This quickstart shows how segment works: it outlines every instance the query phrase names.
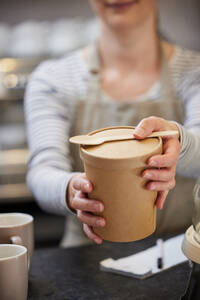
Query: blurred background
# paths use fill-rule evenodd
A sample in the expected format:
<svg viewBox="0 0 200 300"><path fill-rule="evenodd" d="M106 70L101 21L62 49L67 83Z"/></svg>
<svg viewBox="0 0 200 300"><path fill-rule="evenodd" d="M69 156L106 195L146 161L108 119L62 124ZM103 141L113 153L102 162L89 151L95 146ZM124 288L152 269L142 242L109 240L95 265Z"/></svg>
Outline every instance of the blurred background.
<svg viewBox="0 0 200 300"><path fill-rule="evenodd" d="M42 60L61 56L93 42L98 35L98 22L93 15L87 0L56 0L37 0L33 1L23 0L1 0L0 8L1 12L0 25L0 212L11 212L18 211L32 214L35 218L35 225L36 247L54 246L58 244L63 233L65 218L46 214L39 209L25 183L28 154L23 112L23 95L30 73ZM200 51L200 0L158 0L160 34L167 40L187 48Z"/></svg>

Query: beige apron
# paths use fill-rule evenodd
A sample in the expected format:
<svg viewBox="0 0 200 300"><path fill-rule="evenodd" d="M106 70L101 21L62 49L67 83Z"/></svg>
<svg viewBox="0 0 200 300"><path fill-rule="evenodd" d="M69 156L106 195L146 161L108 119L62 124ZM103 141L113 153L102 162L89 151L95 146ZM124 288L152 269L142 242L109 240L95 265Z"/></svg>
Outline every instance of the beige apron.
<svg viewBox="0 0 200 300"><path fill-rule="evenodd" d="M90 76L88 82L88 93L85 99L77 100L74 109L74 121L72 126L71 135L75 135L86 134L91 131L100 128L122 125L132 126L136 125L144 118L151 116L161 117L167 120L177 121L182 125L184 117L182 102L178 100L175 94L171 77L167 62L163 54L161 55L162 59L162 64L160 78L161 94L159 99L151 100L147 99L124 102L109 100L101 89L99 69L100 67L98 51L96 46L92 46L90 50L90 55L88 60L88 64L90 72ZM188 179L176 175L176 187L169 193L163 211L158 211L157 224L157 233L176 232L183 230L191 224L192 214L192 192L195 182L194 180ZM74 165L73 167L74 171L83 171L82 163L79 157L79 152L78 147L72 145L71 149Z"/></svg>

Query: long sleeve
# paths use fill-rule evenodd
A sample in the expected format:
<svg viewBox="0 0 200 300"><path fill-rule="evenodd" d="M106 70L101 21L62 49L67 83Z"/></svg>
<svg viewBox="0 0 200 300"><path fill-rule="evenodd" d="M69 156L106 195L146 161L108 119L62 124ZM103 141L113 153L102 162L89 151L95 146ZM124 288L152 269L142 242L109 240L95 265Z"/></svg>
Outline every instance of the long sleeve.
<svg viewBox="0 0 200 300"><path fill-rule="evenodd" d="M45 67L46 63L42 63L32 75L26 91L25 100L25 113L27 128L28 143L30 152L29 169L27 176L27 182L36 199L41 207L46 211L57 214L66 214L68 210L66 202L66 192L68 183L73 174L71 171L71 161L67 139L69 135L70 125L70 106L63 94L59 91L52 81L52 72Z"/></svg>
<svg viewBox="0 0 200 300"><path fill-rule="evenodd" d="M182 144L181 150L177 167L177 173L183 176L187 177L196 178L200 177L200 129L196 130L194 129L189 131L179 124L178 124L181 135L181 146Z"/></svg>
<svg viewBox="0 0 200 300"><path fill-rule="evenodd" d="M198 59L195 69L186 73L181 82L180 86L181 90L180 94L182 100L184 104L185 118L184 122L184 126L178 125L180 130L181 136L181 145L182 145L177 168L177 173L184 176L194 178L200 177L200 78L199 76L200 72L200 68L199 66L200 60Z"/></svg>

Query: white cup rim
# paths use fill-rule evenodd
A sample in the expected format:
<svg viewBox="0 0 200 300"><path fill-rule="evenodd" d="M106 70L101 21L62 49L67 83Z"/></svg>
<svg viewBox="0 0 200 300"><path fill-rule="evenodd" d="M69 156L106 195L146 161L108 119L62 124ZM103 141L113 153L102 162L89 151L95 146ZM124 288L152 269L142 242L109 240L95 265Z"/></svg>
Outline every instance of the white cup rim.
<svg viewBox="0 0 200 300"><path fill-rule="evenodd" d="M3 228L7 228L18 227L26 225L30 223L34 220L33 216L32 216L28 214L13 212L11 213L0 213L0 219L2 215L3 216L5 217L8 216L19 216L26 217L26 221L25 219L22 223L18 224L11 224L9 225L10 224L3 225L3 224L1 225L0 223L0 229Z"/></svg>
<svg viewBox="0 0 200 300"><path fill-rule="evenodd" d="M23 250L23 251L17 254L10 256L1 258L0 256L0 262L10 260L15 259L27 253L27 248L23 246L19 245L9 244L0 244L0 249L3 248L15 248Z"/></svg>

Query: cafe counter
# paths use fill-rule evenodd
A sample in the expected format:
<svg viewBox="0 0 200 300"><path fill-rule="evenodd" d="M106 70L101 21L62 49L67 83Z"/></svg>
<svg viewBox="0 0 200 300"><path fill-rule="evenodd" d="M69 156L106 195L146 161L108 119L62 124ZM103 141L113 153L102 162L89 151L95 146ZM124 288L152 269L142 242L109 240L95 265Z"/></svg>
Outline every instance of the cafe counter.
<svg viewBox="0 0 200 300"><path fill-rule="evenodd" d="M99 262L104 259L111 257L115 259L133 254L146 249L154 245L156 241L155 237L150 237L138 242L121 244L105 242L100 246L97 245L85 246L77 248L61 249L57 248L48 248L35 251L33 262L29 278L29 300L103 300L156 300L178 300L184 294L187 284L189 278L190 270L188 262L179 265L159 274L145 280L141 280L129 277L103 272L99 270Z"/></svg>

